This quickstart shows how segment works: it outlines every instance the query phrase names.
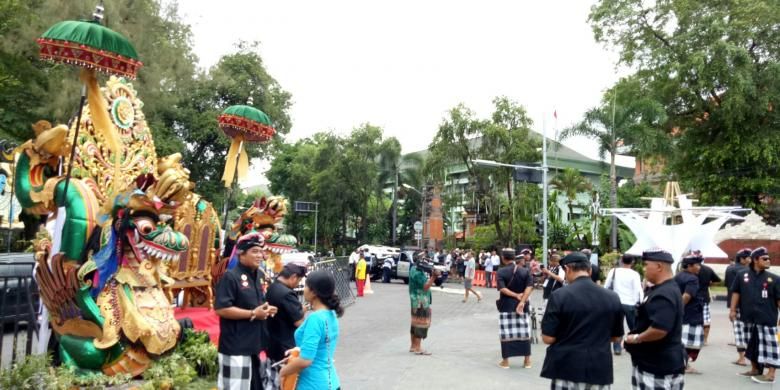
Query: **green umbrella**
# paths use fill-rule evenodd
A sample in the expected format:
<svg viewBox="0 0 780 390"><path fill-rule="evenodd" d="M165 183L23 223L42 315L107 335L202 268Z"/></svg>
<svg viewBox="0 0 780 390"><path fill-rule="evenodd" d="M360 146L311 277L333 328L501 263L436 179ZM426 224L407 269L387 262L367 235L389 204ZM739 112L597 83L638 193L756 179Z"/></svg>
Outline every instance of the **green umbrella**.
<svg viewBox="0 0 780 390"><path fill-rule="evenodd" d="M244 142L267 142L272 138L276 131L272 126L270 118L260 110L247 105L234 105L225 109L218 119L220 129L232 140L222 178L226 187L231 187L235 174L239 179L244 178L248 170L248 158L245 148L241 148Z"/></svg>
<svg viewBox="0 0 780 390"><path fill-rule="evenodd" d="M231 140L231 145L228 153L224 172L222 177L227 191L232 185L235 176L240 180L247 175L249 165L248 156L243 146L244 142L268 142L277 131L272 127L271 119L263 111L247 105L235 105L229 107L218 117L219 127ZM227 226L227 213L230 200L230 194L228 191L224 208L225 214L225 226Z"/></svg>
<svg viewBox="0 0 780 390"><path fill-rule="evenodd" d="M90 69L94 69L107 74L121 76L134 79L137 71L143 64L138 58L137 52L127 39L121 34L102 25L97 21L64 21L56 24L47 30L37 41L40 47L40 57L45 60L50 60L74 65Z"/></svg>
<svg viewBox="0 0 780 390"><path fill-rule="evenodd" d="M276 131L272 126L271 119L262 111L253 107L245 105L235 105L227 108L223 112L218 118L220 129L232 139L241 139L247 142L267 142L272 138Z"/></svg>
<svg viewBox="0 0 780 390"><path fill-rule="evenodd" d="M71 152L66 175L65 194L67 192L73 164L84 103L87 101L88 91L92 122L96 131L102 133L109 147L114 153L115 174L119 174L120 157L122 144L115 128L108 115L105 101L100 94L94 72L99 71L106 74L134 79L137 71L143 64L138 58L137 53L126 37L102 25L104 7L102 1L96 8L93 21L65 21L57 23L46 31L37 41L40 48L40 59L69 64L82 68L81 78L85 85L82 89Z"/></svg>

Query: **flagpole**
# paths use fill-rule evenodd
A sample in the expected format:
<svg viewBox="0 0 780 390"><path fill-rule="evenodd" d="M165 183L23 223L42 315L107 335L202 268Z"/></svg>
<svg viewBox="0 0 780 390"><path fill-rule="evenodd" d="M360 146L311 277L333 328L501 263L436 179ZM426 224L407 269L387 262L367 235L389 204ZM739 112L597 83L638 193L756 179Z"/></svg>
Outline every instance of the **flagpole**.
<svg viewBox="0 0 780 390"><path fill-rule="evenodd" d="M543 195L543 237L542 241L543 251L543 264L547 267L548 255L548 191L547 168L547 152L546 129L546 117L543 120L543 128L542 165Z"/></svg>

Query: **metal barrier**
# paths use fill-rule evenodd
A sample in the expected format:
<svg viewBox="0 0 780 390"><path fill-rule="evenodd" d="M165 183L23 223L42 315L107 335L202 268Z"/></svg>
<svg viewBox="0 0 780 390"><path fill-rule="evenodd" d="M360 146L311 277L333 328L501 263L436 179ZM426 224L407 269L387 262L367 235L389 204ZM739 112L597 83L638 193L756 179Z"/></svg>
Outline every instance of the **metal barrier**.
<svg viewBox="0 0 780 390"><path fill-rule="evenodd" d="M312 264L309 272L316 270L327 270L333 275L336 282L336 292L339 297L341 305L345 307L355 303L356 299L355 295L351 289L350 282L351 271L349 267L347 258L332 258L328 259L322 259ZM303 280L295 290L298 295L303 304L303 288L306 280Z"/></svg>
<svg viewBox="0 0 780 390"><path fill-rule="evenodd" d="M38 329L37 322L37 311L40 304L37 285L32 277L34 264L29 262L0 259L0 311L0 362L0 367L5 367L23 359L32 352L34 334L37 338Z"/></svg>

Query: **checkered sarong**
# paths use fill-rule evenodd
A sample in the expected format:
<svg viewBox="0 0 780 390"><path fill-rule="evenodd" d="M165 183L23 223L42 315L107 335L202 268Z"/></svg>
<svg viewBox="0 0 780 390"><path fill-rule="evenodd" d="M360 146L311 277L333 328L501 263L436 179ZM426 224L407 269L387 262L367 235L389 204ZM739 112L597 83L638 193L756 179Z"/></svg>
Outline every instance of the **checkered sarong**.
<svg viewBox="0 0 780 390"><path fill-rule="evenodd" d="M272 366L277 362L271 359L266 359L266 362L261 361L261 368L265 374L263 377L263 390L277 390L281 389L281 377L278 375L283 365Z"/></svg>
<svg viewBox="0 0 780 390"><path fill-rule="evenodd" d="M704 303L703 306L703 320L704 326L710 326L711 322L711 312L710 303Z"/></svg>
<svg viewBox="0 0 780 390"><path fill-rule="evenodd" d="M632 389L637 390L684 390L684 374L672 374L659 376L639 370L638 367L634 366L632 376Z"/></svg>
<svg viewBox="0 0 780 390"><path fill-rule="evenodd" d="M552 379L550 389L553 390L611 390L611 385L599 385L583 383L568 381L560 379Z"/></svg>
<svg viewBox="0 0 780 390"><path fill-rule="evenodd" d="M682 324L682 344L688 349L699 349L703 346L704 340L704 329L703 325L698 325Z"/></svg>
<svg viewBox="0 0 780 390"><path fill-rule="evenodd" d="M753 341L749 339L757 335L758 355L755 357L758 364L776 367L780 367L780 347L778 344L777 334L778 330L777 326L771 326L751 324L745 324L745 329L749 338L748 345Z"/></svg>
<svg viewBox="0 0 780 390"><path fill-rule="evenodd" d="M748 337L746 330L746 325L740 318L740 313L737 308L736 315L736 320L732 321L734 336L735 344L738 349L744 349L747 347Z"/></svg>
<svg viewBox="0 0 780 390"><path fill-rule="evenodd" d="M220 371L218 377L218 389L241 390L247 390L251 388L252 371L251 356L231 355L225 355L219 352L218 357Z"/></svg>
<svg viewBox="0 0 780 390"><path fill-rule="evenodd" d="M530 339L530 331L528 314L518 314L514 312L509 313L503 312L499 312L500 338L501 342L514 341L525 341Z"/></svg>

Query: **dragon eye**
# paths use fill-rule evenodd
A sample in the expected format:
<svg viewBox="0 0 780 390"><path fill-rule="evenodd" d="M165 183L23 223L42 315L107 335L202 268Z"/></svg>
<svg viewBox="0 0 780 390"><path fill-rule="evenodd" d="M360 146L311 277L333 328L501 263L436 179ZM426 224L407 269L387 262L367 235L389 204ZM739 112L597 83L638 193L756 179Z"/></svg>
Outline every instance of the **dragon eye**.
<svg viewBox="0 0 780 390"><path fill-rule="evenodd" d="M155 225L153 221L148 218L140 218L135 220L136 227L141 234L145 235L149 234L155 230Z"/></svg>

